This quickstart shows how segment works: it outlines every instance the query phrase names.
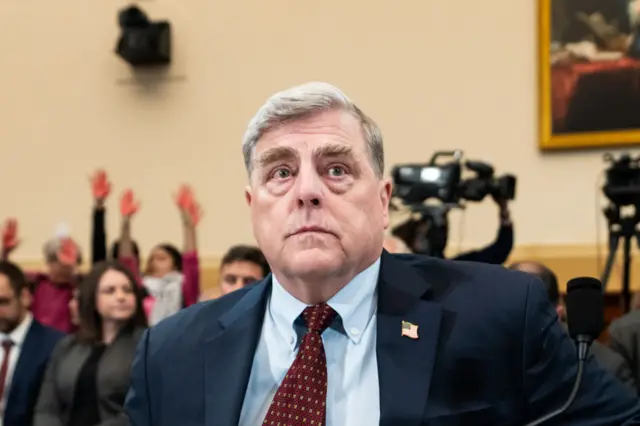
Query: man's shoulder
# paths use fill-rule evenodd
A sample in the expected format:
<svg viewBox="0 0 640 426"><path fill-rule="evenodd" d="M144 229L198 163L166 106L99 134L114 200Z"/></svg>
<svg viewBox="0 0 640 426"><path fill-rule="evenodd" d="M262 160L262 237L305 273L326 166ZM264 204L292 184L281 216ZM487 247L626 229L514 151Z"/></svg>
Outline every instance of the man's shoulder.
<svg viewBox="0 0 640 426"><path fill-rule="evenodd" d="M610 324L609 329L610 333L613 334L633 332L636 333L640 328L640 310L636 310L627 313L620 317L616 319Z"/></svg>
<svg viewBox="0 0 640 426"><path fill-rule="evenodd" d="M186 308L163 320L148 330L148 334L154 343L162 343L199 337L205 328L219 327L218 320L230 309L248 293L253 286L249 286L235 291L229 294L213 300L203 301ZM185 334L185 330L190 331Z"/></svg>
<svg viewBox="0 0 640 426"><path fill-rule="evenodd" d="M591 348L591 352L596 360L602 367L610 370L614 370L625 362L624 358L612 349L604 344L603 344L598 341L593 341Z"/></svg>
<svg viewBox="0 0 640 426"><path fill-rule="evenodd" d="M502 266L470 261L450 260L434 258L410 254L398 254L393 256L407 267L411 268L425 280L443 284L449 287L454 287L462 291L466 290L475 291L490 291L507 294L527 292L529 285L536 280L529 274L518 271L510 270Z"/></svg>
<svg viewBox="0 0 640 426"><path fill-rule="evenodd" d="M66 334L58 330L40 323L37 319L33 319L31 325L29 329L28 334L32 334L37 337L41 344L53 346L66 336Z"/></svg>

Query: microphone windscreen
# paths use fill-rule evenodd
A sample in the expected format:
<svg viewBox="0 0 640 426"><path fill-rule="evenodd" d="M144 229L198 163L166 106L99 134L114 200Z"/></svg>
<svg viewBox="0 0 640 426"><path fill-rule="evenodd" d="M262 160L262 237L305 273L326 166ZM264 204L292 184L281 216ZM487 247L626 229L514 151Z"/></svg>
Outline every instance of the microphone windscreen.
<svg viewBox="0 0 640 426"><path fill-rule="evenodd" d="M570 336L575 339L578 335L589 336L594 340L598 338L604 326L604 300L601 282L598 279L590 277L581 277L570 280L567 284L567 292L565 300L566 306L566 314L568 329Z"/></svg>

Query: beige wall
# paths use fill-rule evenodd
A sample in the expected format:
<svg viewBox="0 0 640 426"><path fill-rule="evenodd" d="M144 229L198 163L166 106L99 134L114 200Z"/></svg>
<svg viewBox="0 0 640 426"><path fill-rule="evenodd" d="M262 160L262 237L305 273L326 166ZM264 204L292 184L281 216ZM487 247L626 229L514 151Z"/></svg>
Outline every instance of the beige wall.
<svg viewBox="0 0 640 426"><path fill-rule="evenodd" d="M517 171L520 179L518 200L513 209L517 224L517 242L522 245L589 244L595 242L595 181L601 166L601 152L543 155L538 152L536 136L536 2L489 0L480 2L432 1L393 2L364 0L311 2L294 0L265 1L161 0L138 2L155 18L170 18L175 28L175 62L166 81L134 83L130 69L112 53L117 38L116 11L128 3L114 0L3 1L0 17L1 90L0 216L15 215L22 221L23 245L17 256L25 260L39 257L41 243L60 220L70 222L74 234L87 247L90 201L87 177L96 166L108 168L119 191L131 185L141 196L143 208L135 224L135 234L145 250L160 239L180 241L179 222L169 194L182 181L193 181L206 209L199 240L204 255L217 255L232 243L253 241L242 192L245 180L239 145L245 125L265 97L279 89L310 80L325 80L339 85L379 122L385 135L388 166L400 162L427 160L435 149L462 148L472 157L493 161L500 172ZM453 234L452 242L470 246L488 242L494 235L495 208L489 202L469 207L462 229ZM111 199L109 223L112 235L116 228L115 199Z"/></svg>

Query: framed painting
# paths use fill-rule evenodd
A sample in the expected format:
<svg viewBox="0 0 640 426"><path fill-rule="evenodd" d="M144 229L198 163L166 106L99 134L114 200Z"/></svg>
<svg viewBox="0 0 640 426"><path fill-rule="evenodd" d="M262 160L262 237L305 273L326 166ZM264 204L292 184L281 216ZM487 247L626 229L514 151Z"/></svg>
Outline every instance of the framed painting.
<svg viewBox="0 0 640 426"><path fill-rule="evenodd" d="M640 144L640 0L539 0L539 118L540 148L544 150L601 147Z"/></svg>

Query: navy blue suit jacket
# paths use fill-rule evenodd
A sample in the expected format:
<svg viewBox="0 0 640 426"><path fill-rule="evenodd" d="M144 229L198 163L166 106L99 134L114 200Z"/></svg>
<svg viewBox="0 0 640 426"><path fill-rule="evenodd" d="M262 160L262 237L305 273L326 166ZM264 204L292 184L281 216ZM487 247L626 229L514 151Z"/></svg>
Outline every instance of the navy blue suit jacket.
<svg viewBox="0 0 640 426"><path fill-rule="evenodd" d="M577 369L575 347L559 323L541 282L527 274L485 264L422 258L406 255L393 255L383 252L378 287L377 336L377 357L380 392L381 426L491 426L522 425L528 421L562 406L571 391ZM144 334L132 370L132 385L124 407L134 426L237 426L272 282L268 276L264 281L214 301L198 304L167 319ZM637 398L590 359L575 403L555 425L597 426L640 425L640 409ZM402 320L418 325L419 339L413 340L400 334Z"/></svg>
<svg viewBox="0 0 640 426"><path fill-rule="evenodd" d="M34 319L25 337L13 375L4 414L3 426L28 426L32 424L33 416L45 370L54 347L64 334L52 328L43 325Z"/></svg>

